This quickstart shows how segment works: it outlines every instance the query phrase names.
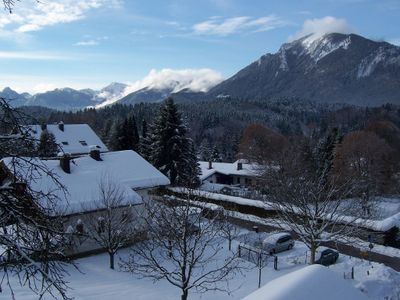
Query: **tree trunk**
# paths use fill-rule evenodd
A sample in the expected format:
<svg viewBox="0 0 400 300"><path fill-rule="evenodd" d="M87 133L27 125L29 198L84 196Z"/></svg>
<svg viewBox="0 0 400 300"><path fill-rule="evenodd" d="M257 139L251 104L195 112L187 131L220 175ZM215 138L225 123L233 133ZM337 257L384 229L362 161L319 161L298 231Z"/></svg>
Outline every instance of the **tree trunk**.
<svg viewBox="0 0 400 300"><path fill-rule="evenodd" d="M110 252L109 253L109 267L112 269L114 269L114 253Z"/></svg>
<svg viewBox="0 0 400 300"><path fill-rule="evenodd" d="M183 289L182 291L181 300L187 300L188 298L188 290L187 289Z"/></svg>
<svg viewBox="0 0 400 300"><path fill-rule="evenodd" d="M310 260L310 264L313 264L315 261L316 250L316 246L313 244L312 246L311 244L310 251L310 256L311 254Z"/></svg>

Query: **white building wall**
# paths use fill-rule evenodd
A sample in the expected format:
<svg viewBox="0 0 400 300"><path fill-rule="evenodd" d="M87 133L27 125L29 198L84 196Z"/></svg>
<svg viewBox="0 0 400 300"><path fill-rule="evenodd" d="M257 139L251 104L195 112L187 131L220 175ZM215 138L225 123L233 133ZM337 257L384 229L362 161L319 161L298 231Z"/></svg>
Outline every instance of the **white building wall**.
<svg viewBox="0 0 400 300"><path fill-rule="evenodd" d="M104 214L104 210L99 211L89 212L71 215L64 217L64 229L68 234L70 241L70 245L66 252L67 255L74 255L93 252L101 252L105 250L87 235L89 230L93 230L93 222L95 222ZM138 216L142 216L144 209L143 204L138 204L128 207L116 208L117 213L121 214L128 209L132 212L133 216L132 229L134 233L132 238L135 238L136 236L145 232L144 225L140 220L143 220ZM83 226L83 233L78 233L77 226L80 221Z"/></svg>

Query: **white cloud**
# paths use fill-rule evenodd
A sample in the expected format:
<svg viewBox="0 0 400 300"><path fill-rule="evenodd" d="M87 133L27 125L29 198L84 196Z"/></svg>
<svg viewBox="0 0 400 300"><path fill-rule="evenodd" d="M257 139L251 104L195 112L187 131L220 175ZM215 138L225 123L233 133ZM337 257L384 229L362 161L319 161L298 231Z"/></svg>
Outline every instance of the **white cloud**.
<svg viewBox="0 0 400 300"><path fill-rule="evenodd" d="M394 45L399 46L400 46L400 38L395 38L393 39L389 39L388 42Z"/></svg>
<svg viewBox="0 0 400 300"><path fill-rule="evenodd" d="M104 6L112 6L114 7L120 2L116 0L60 0L45 1L27 0L19 3L12 14L7 14L5 13L0 15L0 29L16 32L29 32L41 30L45 27L55 25L61 23L68 23L85 18L88 11Z"/></svg>
<svg viewBox="0 0 400 300"><path fill-rule="evenodd" d="M288 39L290 41L312 34L314 39L318 38L326 34L331 33L341 33L345 34L353 32L351 27L345 19L338 19L331 16L327 16L322 18L309 19L304 22L302 28Z"/></svg>
<svg viewBox="0 0 400 300"><path fill-rule="evenodd" d="M101 106L112 104L117 100L131 93L147 87L154 89L171 89L173 93L185 89L189 89L195 92L206 92L212 87L221 82L223 79L222 75L218 72L214 70L205 68L201 69L184 69L176 70L167 68L165 69L157 70L153 69L142 79L130 84L129 85L122 94L101 104Z"/></svg>
<svg viewBox="0 0 400 300"><path fill-rule="evenodd" d="M74 44L76 46L95 46L99 44L99 41L95 40L91 39L93 40L90 40L80 41Z"/></svg>
<svg viewBox="0 0 400 300"><path fill-rule="evenodd" d="M248 31L255 32L259 32L271 30L275 28L281 27L288 24L280 18L274 15L270 15L258 18L246 16L242 16L223 19L216 17L209 18L208 20L194 25L193 26L194 33L204 35L214 35L225 36L236 33Z"/></svg>
<svg viewBox="0 0 400 300"><path fill-rule="evenodd" d="M28 60L68 60L73 59L72 57L42 52L26 52L4 51L0 51L0 59L7 59Z"/></svg>
<svg viewBox="0 0 400 300"><path fill-rule="evenodd" d="M182 70L166 69L159 70L152 69L147 76L146 76L141 80L135 82L127 88L126 93L130 93L146 87L157 89L164 89L169 88L173 89L173 92L177 92L183 89L189 89L196 92L205 92L210 88L223 80L222 76L218 71L205 68L203 69L180 69Z"/></svg>
<svg viewBox="0 0 400 300"><path fill-rule="evenodd" d="M76 46L95 46L99 44L100 44L101 41L104 41L109 39L108 36L104 36L95 38L90 38L90 36L86 36L86 39L85 39L74 44Z"/></svg>

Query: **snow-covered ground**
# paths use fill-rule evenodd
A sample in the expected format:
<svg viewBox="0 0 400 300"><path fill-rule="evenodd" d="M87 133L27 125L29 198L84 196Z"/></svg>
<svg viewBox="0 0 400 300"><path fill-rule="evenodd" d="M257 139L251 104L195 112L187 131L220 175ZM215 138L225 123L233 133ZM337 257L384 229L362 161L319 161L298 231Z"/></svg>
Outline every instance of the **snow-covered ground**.
<svg viewBox="0 0 400 300"><path fill-rule="evenodd" d="M101 300L106 299L125 299L150 300L163 299L167 300L178 299L180 295L179 290L165 281L154 282L148 279L140 279L128 273L108 269L108 257L105 253L77 260L79 272L72 267L67 268L70 275L66 278L70 283L71 290L69 295L78 300L89 299ZM392 269L381 264L341 255L336 265L329 267L341 278L350 278L351 270L354 266L355 279L346 279L350 284L364 292L370 299L377 300L389 299L395 300L400 291L400 274ZM243 270L243 274L238 274L230 281L229 285L233 291L230 295L220 292L210 292L203 294L189 293L189 299L209 299L228 300L241 299L257 289L258 285L258 269L250 263L243 261L244 265L252 269ZM262 285L278 277L300 269L307 266L306 259L309 255L304 244L297 242L292 250L284 252L278 254L278 271L274 271L272 261L262 271ZM14 281L16 300L36 299L28 288L20 288ZM3 293L0 293L0 299L11 299L10 293L4 285ZM118 258L126 258L129 252L127 248L118 253Z"/></svg>

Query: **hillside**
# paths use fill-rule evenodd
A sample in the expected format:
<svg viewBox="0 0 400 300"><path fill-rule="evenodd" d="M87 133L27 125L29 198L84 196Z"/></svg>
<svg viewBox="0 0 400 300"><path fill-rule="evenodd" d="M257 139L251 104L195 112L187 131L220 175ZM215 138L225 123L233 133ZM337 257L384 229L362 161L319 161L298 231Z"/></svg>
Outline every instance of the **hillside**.
<svg viewBox="0 0 400 300"><path fill-rule="evenodd" d="M213 88L206 94L206 98L213 99L223 97L252 98L264 98L297 97L323 103L345 103L363 106L376 106L386 103L400 104L400 48L385 42L376 42L354 34L343 34L333 33L317 38L312 35L282 45L277 53L264 55L258 60L241 70L236 74Z"/></svg>

